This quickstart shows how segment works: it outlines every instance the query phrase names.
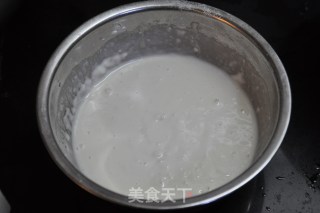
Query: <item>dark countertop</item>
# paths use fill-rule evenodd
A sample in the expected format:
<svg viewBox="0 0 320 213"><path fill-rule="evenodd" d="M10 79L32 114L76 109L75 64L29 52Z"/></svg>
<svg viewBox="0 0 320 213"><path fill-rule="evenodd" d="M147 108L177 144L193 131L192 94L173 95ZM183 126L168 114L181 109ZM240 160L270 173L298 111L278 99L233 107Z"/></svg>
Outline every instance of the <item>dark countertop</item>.
<svg viewBox="0 0 320 213"><path fill-rule="evenodd" d="M11 205L13 213L24 212L57 212L61 211L84 212L105 212L109 210L126 211L142 211L120 206L103 201L86 192L77 186L62 173L50 158L40 138L36 120L36 95L39 79L45 65L54 50L64 38L85 21L98 14L113 7L134 1L64 0L31 1L13 0L2 0L0 4L0 121L1 125L0 144L0 188ZM320 33L318 29L320 25L320 2L315 0L227 0L205 1L197 1L217 7L239 17L261 33L277 52L286 69L291 83L293 99L293 108L290 126L282 146L267 167L255 178L236 192L210 205L188 209L191 212L250 212L254 213L265 212L320 212L320 151L319 128L320 112L319 91L317 74L320 70L318 65L320 45Z"/></svg>

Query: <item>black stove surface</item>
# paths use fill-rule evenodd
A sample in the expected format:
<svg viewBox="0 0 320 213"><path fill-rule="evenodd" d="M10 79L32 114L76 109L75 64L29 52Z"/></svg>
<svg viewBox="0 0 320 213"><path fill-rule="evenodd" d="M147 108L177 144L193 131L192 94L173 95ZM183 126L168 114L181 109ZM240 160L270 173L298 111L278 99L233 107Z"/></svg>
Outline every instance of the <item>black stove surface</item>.
<svg viewBox="0 0 320 213"><path fill-rule="evenodd" d="M11 205L13 213L24 212L58 212L62 211L81 212L105 212L109 210L129 212L144 212L141 210L124 207L101 200L86 192L77 186L60 171L50 158L41 140L36 120L36 95L39 79L45 65L54 50L64 38L85 21L100 13L113 7L134 1L64 0L31 1L13 0L0 0L0 7L0 181L0 188ZM191 212L233 212L237 213L284 212L320 212L320 144L318 131L320 116L319 91L317 74L320 70L318 65L320 45L320 2L315 0L226 0L206 1L199 1L227 11L248 23L266 38L279 55L286 69L291 83L293 99L293 108L290 126L281 147L272 160L260 174L240 189L214 203L185 210Z"/></svg>

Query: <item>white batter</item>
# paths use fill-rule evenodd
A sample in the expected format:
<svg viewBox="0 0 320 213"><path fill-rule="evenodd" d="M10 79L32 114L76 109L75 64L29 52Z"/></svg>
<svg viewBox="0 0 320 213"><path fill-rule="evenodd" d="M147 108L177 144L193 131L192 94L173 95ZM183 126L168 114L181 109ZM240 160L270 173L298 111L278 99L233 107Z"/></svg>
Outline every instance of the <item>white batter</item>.
<svg viewBox="0 0 320 213"><path fill-rule="evenodd" d="M216 67L193 57L176 55L160 55L140 59L124 65L114 71L100 83L94 87L78 110L73 129L73 142L77 163L84 174L97 183L109 189L124 195L128 196L130 188L140 187L145 191L151 186L161 192L161 188L191 188L194 195L214 189L230 181L248 168L254 157L257 141L257 126L254 111L246 95L232 78ZM176 198L181 197L177 192Z"/></svg>

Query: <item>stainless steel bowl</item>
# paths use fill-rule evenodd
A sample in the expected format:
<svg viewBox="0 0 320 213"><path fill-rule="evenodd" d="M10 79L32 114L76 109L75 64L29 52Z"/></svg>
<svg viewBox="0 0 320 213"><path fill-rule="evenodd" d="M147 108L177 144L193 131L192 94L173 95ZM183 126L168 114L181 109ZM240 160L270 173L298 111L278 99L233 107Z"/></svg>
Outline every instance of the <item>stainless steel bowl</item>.
<svg viewBox="0 0 320 213"><path fill-rule="evenodd" d="M255 30L239 19L221 10L201 4L183 1L172 1L160 0L136 3L122 6L104 13L88 21L71 34L58 48L49 61L45 69L39 86L37 107L39 125L44 142L51 156L62 171L81 187L91 193L106 200L125 205L153 209L171 209L189 207L208 203L216 200L232 192L242 186L260 172L271 159L281 144L288 125L291 108L291 96L289 82L284 68L279 58L271 47ZM221 68L231 75L242 74L244 82L242 87L249 97L256 111L259 131L259 143L254 162L245 172L230 182L217 189L201 195L189 198L184 203L181 199L174 203L169 202L161 203L128 203L128 197L113 192L96 184L81 173L74 159L71 134L73 118L76 110L71 110L86 94L82 93L81 86L89 77L94 85L102 76L92 75L92 71L107 58L115 61L110 68L124 62L149 55L164 53L176 53L194 56L211 63Z"/></svg>

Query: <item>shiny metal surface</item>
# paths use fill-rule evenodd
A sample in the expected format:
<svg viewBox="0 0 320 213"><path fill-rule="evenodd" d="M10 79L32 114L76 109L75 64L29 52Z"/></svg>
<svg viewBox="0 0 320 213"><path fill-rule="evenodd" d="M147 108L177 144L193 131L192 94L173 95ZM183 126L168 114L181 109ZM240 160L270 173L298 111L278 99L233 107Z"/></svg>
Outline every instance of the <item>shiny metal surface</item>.
<svg viewBox="0 0 320 213"><path fill-rule="evenodd" d="M0 212L3 213L9 213L11 208L8 202L2 193L0 189Z"/></svg>
<svg viewBox="0 0 320 213"><path fill-rule="evenodd" d="M62 171L81 187L99 197L114 202L135 207L154 209L166 209L181 208L204 204L218 199L239 188L251 179L265 167L280 146L288 125L291 108L291 98L289 82L281 62L276 54L267 42L252 28L237 18L221 10L200 4L183 1L148 1L123 6L106 12L90 20L75 31L61 44L49 61L42 76L38 92L38 102L37 106L39 126L46 146L50 154ZM251 167L240 176L229 183L215 190L195 197L188 198L185 203L181 200L174 203L128 203L128 197L120 195L99 186L84 176L77 168L73 153L70 127L65 123L66 118L72 125L75 99L80 99L87 94L79 94L81 86L88 78L92 79L92 71L106 58L113 58L120 55L124 55L114 66L124 62L148 55L166 53L176 53L195 56L218 66L231 75L241 75L244 81L243 88L247 93L256 111L259 128L259 146L255 160Z"/></svg>

